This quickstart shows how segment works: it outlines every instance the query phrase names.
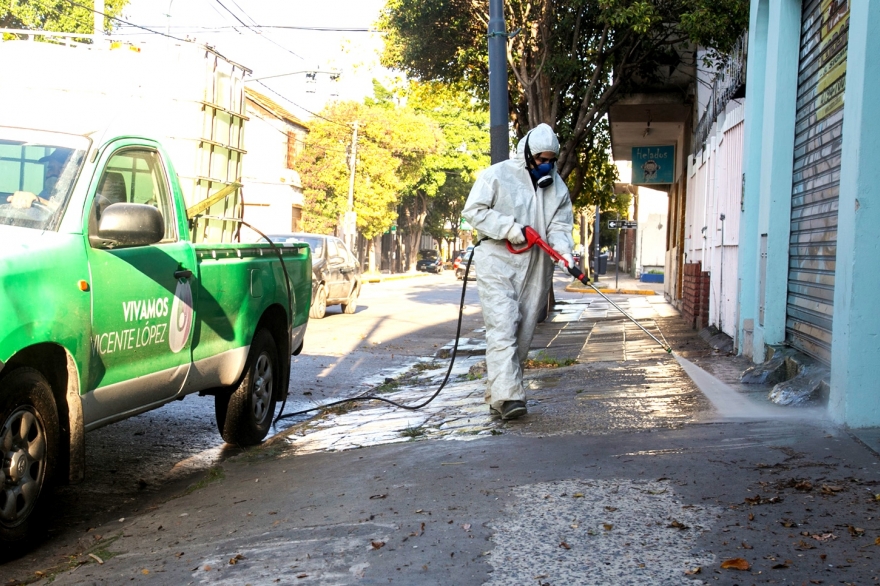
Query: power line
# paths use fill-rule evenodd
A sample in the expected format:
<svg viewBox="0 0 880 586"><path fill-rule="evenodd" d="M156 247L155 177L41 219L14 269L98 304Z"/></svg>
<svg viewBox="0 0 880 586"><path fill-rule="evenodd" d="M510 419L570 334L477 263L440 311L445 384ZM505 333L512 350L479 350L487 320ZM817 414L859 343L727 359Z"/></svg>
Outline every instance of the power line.
<svg viewBox="0 0 880 586"><path fill-rule="evenodd" d="M170 38L180 42L189 42L185 39L182 39L162 32L153 30L140 25L135 24L115 16L112 16L103 12L96 11L93 7L87 6L71 0L63 0L66 2L74 6L88 10L88 11L102 16L111 20L119 22L132 27L144 30L148 32ZM56 14L60 15L60 13L56 10Z"/></svg>
<svg viewBox="0 0 880 586"><path fill-rule="evenodd" d="M253 80L274 94L289 103L313 116L343 127L350 129L350 125L333 120L311 111L304 107L297 104L285 96L279 93L261 81L259 80Z"/></svg>
<svg viewBox="0 0 880 586"><path fill-rule="evenodd" d="M291 50L283 46L254 28L246 23L237 15L220 0L213 0L218 4L247 29L292 55L304 60L305 58ZM246 17L253 21L254 20L242 11Z"/></svg>
<svg viewBox="0 0 880 586"><path fill-rule="evenodd" d="M378 29L365 27L331 27L309 26L285 25L264 25L256 24L247 25L255 29L299 30L321 32L346 32L383 33L385 32ZM217 31L217 32L230 29L237 29L232 25L205 26L193 25L171 25L170 29L183 28L208 32ZM145 27L160 28L168 28L167 25L144 25Z"/></svg>

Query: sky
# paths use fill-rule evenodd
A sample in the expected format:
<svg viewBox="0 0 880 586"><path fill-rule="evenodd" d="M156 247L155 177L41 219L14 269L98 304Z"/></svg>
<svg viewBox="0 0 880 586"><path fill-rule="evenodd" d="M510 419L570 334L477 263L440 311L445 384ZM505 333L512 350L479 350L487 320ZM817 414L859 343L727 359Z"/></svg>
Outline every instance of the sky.
<svg viewBox="0 0 880 586"><path fill-rule="evenodd" d="M211 46L222 55L252 70L252 78L307 71L341 71L338 81L333 82L329 75L319 73L311 83L303 72L247 83L249 87L273 99L301 119L308 120L330 100L343 99L361 100L372 93L372 80L376 78L387 84L394 75L378 64L378 53L382 46L382 34L374 32L351 32L337 29L372 29L386 0L131 0L123 12L123 20L184 39L194 40ZM116 34L136 42L155 41L163 37L117 23ZM267 26L306 27L337 30L314 30L271 28Z"/></svg>

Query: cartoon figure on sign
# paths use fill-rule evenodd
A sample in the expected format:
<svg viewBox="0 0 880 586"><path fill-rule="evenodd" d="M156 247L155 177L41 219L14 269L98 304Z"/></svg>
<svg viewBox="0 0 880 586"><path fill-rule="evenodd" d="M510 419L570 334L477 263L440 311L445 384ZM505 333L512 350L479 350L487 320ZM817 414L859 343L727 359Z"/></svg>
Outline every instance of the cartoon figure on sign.
<svg viewBox="0 0 880 586"><path fill-rule="evenodd" d="M653 159L648 159L642 166L643 175L645 181L656 179L657 173L661 168L659 164Z"/></svg>
<svg viewBox="0 0 880 586"><path fill-rule="evenodd" d="M172 352L176 353L182 350L188 341L192 325L192 293L189 281L180 279L177 284L172 308L170 313L169 334L169 345Z"/></svg>

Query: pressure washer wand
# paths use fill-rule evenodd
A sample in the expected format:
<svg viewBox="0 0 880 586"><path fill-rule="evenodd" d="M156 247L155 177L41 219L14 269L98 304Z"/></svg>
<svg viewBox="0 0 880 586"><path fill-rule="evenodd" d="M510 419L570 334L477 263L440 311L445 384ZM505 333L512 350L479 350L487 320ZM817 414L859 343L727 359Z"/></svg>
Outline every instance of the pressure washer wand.
<svg viewBox="0 0 880 586"><path fill-rule="evenodd" d="M528 250L536 245L551 257L556 262L563 261L570 275L585 285L590 287L631 321L662 347L668 353L672 354L672 348L664 343L656 337L631 316L597 288L593 284L585 274L576 266L569 266L568 262L562 256L546 243L534 229L526 225L522 230L526 239L526 247L518 249L514 248L508 240L507 247L509 251L515 254L519 254Z"/></svg>

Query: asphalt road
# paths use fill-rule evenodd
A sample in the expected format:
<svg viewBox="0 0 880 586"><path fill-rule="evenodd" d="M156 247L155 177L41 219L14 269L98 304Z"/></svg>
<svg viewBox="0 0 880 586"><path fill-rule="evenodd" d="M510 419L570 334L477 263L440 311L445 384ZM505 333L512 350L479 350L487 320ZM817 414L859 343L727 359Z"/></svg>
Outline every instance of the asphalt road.
<svg viewBox="0 0 880 586"><path fill-rule="evenodd" d="M309 321L303 353L294 358L286 414L357 394L384 382L385 377L409 366L420 356L430 355L454 337L462 281L456 281L451 271L440 274L364 285L356 314L344 315L339 306L329 307L325 319ZM124 518L162 501L216 463L238 452L238 448L224 444L216 428L213 397L190 396L161 408L94 431L86 436L86 479L82 484L58 488L49 540L45 543L46 553L111 519ZM476 286L471 281L467 294L463 334L482 325ZM291 425L315 414L281 421L271 434L280 433Z"/></svg>

